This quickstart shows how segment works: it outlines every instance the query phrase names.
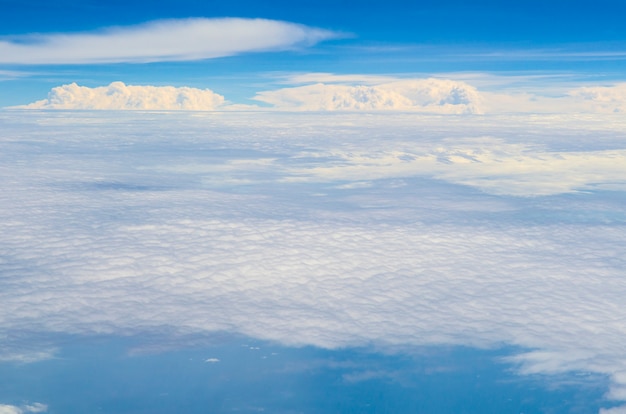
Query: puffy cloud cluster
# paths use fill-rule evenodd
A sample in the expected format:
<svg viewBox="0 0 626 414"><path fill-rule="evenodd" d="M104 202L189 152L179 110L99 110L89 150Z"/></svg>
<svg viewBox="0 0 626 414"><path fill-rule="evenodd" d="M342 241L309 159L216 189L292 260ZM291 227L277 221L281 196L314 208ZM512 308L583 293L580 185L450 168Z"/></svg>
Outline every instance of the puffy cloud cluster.
<svg viewBox="0 0 626 414"><path fill-rule="evenodd" d="M481 96L475 88L463 82L431 78L426 79L400 80L371 86L367 85L359 85L355 86L336 84L325 84L321 83L260 92L253 99L270 104L279 109L319 111L389 110L406 111L416 111L438 113L482 113Z"/></svg>
<svg viewBox="0 0 626 414"><path fill-rule="evenodd" d="M9 64L79 64L128 62L133 63L164 61L190 61L236 55L240 53L283 50L300 46L309 46L326 39L337 37L337 33L287 22L259 19L225 18L217 19L195 18L154 21L136 26L112 28L96 32L55 34L21 36L6 40L0 40L0 63Z"/></svg>
<svg viewBox="0 0 626 414"><path fill-rule="evenodd" d="M626 112L626 83L621 83L611 86L581 87L570 91L569 95L587 107L587 111L611 113L621 113Z"/></svg>
<svg viewBox="0 0 626 414"><path fill-rule="evenodd" d="M155 86L140 86L126 85L122 82L114 82L107 86L92 88L81 86L74 83L53 88L50 92L47 99L41 100L21 107L27 109L70 109L93 110L176 110L209 111L217 108L224 103L224 97L208 89L203 90L189 87Z"/></svg>
<svg viewBox="0 0 626 414"><path fill-rule="evenodd" d="M454 344L485 347L506 344L530 350L513 359L525 373L549 373L578 370L602 373L612 378L611 398L625 399L626 386L624 248L626 242L623 188L623 117L453 117L442 124L441 117L411 114L221 114L217 117L181 113L139 122L142 114L75 114L4 112L0 116L6 126L0 141L0 170L4 178L0 201L0 273L0 350L9 354L5 332L95 334L176 331L187 333L226 331L292 344L334 347L375 343L385 345ZM592 191L575 195L519 198L500 190L497 197L480 191L489 180L505 182L498 187L530 188L561 156L567 165L551 172ZM602 182L602 191L595 192L589 182ZM539 172L531 176L521 174L525 167ZM614 156L620 161L603 170Z"/></svg>
<svg viewBox="0 0 626 414"><path fill-rule="evenodd" d="M479 91L473 86L461 80L429 78L425 79L402 79L385 76L359 75L340 75L312 73L286 77L286 83L300 85L259 92L253 99L270 105L270 108L244 104L225 104L224 97L206 89L202 90L189 87L175 87L129 86L117 81L108 86L92 88L70 84L53 88L46 99L14 108L39 109L117 109L212 110L217 108L233 111L241 110L324 111L359 111L414 112L439 114L540 113L564 114L579 113L607 114L623 112L626 108L626 84L581 87L568 90L551 90L552 96L543 95L539 92L510 92Z"/></svg>

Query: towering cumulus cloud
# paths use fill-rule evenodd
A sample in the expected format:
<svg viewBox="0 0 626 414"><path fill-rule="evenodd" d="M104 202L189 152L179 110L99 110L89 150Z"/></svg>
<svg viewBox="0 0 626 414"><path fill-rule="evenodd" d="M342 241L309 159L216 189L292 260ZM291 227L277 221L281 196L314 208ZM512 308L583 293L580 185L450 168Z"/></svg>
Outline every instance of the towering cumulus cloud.
<svg viewBox="0 0 626 414"><path fill-rule="evenodd" d="M0 40L0 63L17 64L78 64L127 62L132 63L163 61L187 61L229 56L247 52L283 50L300 46L308 46L339 35L337 33L287 22L259 19L224 18L220 19L195 18L197 19L164 20L151 22L141 25L107 29L95 32L34 35L15 37L10 40Z"/></svg>
<svg viewBox="0 0 626 414"><path fill-rule="evenodd" d="M92 88L80 86L74 83L53 88L50 92L47 99L41 100L22 107L29 109L71 109L102 110L196 110L200 111L213 110L224 103L224 97L208 89L203 90L189 87L178 87L166 86L162 87L150 86L138 86L126 85L121 82L114 82L107 86Z"/></svg>
<svg viewBox="0 0 626 414"><path fill-rule="evenodd" d="M286 88L277 90L260 92L254 99L267 103L282 109L307 110L388 110L417 111L437 113L482 113L482 98L478 91L473 87L463 82L449 80L428 78L430 79L419 79L401 80L369 86L361 85L353 86L321 83L310 85Z"/></svg>

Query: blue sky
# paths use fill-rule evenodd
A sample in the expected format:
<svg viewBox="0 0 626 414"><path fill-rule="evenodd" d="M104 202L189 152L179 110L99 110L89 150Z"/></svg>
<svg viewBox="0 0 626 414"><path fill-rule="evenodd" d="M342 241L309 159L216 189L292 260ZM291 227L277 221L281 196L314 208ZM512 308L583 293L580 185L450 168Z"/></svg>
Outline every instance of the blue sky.
<svg viewBox="0 0 626 414"><path fill-rule="evenodd" d="M405 77L423 77L453 73L522 74L558 74L570 81L589 84L608 84L623 80L626 45L626 31L620 17L626 13L625 2L615 0L589 1L530 1L520 2L486 1L409 2L401 1L304 1L295 6L290 2L277 1L265 2L154 1L147 9L144 3L135 1L62 1L56 2L4 0L0 3L0 34L9 42L31 42L23 35L55 33L89 33L111 27L131 27L148 22L169 19L236 17L272 19L325 29L335 33L325 40L287 50L266 52L254 50L216 59L190 58L174 63L161 58L151 63L65 64L62 59L54 65L16 61L0 64L0 106L25 104L43 98L52 87L73 82L90 87L107 85L116 80L127 84L187 86L214 90L233 102L251 104L251 99L259 91L276 88L276 76L295 73L390 74ZM539 90L547 84L537 79L534 86Z"/></svg>

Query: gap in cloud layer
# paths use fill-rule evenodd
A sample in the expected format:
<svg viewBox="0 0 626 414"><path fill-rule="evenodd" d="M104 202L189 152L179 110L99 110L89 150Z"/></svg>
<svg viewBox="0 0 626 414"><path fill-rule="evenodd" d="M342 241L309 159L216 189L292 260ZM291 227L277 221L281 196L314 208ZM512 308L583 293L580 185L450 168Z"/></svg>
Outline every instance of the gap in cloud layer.
<svg viewBox="0 0 626 414"><path fill-rule="evenodd" d="M17 404L18 394L46 402L52 412L92 412L96 406L99 412L117 414L144 412L163 414L183 411L188 414L205 413L208 406L212 413L251 412L305 412L318 414L351 411L372 414L388 411L399 413L434 412L442 414L500 412L596 412L607 404L601 399L608 380L600 375L585 374L544 377L540 376L518 377L502 359L516 350L508 349L481 350L462 347L412 347L393 351L362 347L331 350L312 347L289 347L252 338L221 335L212 335L179 337L172 343L172 337L155 335L125 337L72 337L62 339L67 344L56 359L26 366L0 362L0 401ZM0 404L0 414L16 414L45 411L46 406L39 403L3 410ZM74 391L68 397L67 388Z"/></svg>

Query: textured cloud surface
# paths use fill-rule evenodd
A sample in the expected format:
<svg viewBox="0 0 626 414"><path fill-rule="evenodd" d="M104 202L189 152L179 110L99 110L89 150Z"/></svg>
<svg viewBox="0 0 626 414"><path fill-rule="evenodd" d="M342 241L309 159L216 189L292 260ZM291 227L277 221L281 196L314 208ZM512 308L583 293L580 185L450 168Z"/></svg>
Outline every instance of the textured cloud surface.
<svg viewBox="0 0 626 414"><path fill-rule="evenodd" d="M50 92L48 98L21 107L27 109L78 109L101 110L194 110L198 111L213 110L224 103L224 97L208 89L202 90L194 88L163 86L165 87L125 85L121 82L114 82L107 86L92 88L80 86L74 83L53 88Z"/></svg>
<svg viewBox="0 0 626 414"><path fill-rule="evenodd" d="M337 35L332 32L291 23L271 20L230 18L214 19L197 18L189 19L156 21L136 26L112 28L97 32L21 36L10 40L0 40L0 63L11 64L73 64L129 62L136 63L162 61L188 61L230 56L247 52L283 50L300 46L308 46Z"/></svg>
<svg viewBox="0 0 626 414"><path fill-rule="evenodd" d="M36 111L0 112L4 129L0 143L0 173L4 179L0 200L0 351L5 359L30 360L50 354L55 344L34 346L31 338L43 333L98 334L234 332L288 344L328 346L453 344L490 347L506 344L525 350L511 360L524 373L554 374L572 370L605 374L613 380L609 398L626 401L625 306L626 215L623 210L625 171L624 117L528 116L445 117L420 114L263 114L209 113L148 114L44 113Z"/></svg>
<svg viewBox="0 0 626 414"><path fill-rule="evenodd" d="M481 97L475 88L462 82L436 79L417 79L413 80L397 81L371 86L360 85L356 86L325 84L320 83L311 85L287 88L271 91L260 92L254 99L271 104L281 109L311 110L315 111L358 110L387 110L416 111L440 113L481 113Z"/></svg>

